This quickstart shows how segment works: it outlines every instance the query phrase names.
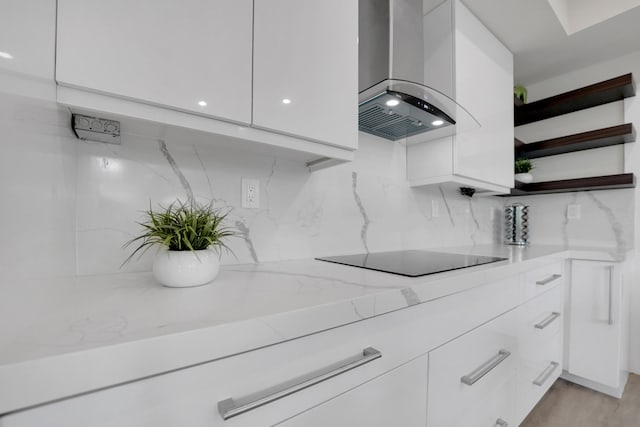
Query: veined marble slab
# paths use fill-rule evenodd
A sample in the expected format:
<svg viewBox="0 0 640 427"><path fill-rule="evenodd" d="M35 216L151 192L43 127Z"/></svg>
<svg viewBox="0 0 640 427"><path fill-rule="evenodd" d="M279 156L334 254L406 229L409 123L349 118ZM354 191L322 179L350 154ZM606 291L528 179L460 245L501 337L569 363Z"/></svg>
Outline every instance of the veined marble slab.
<svg viewBox="0 0 640 427"><path fill-rule="evenodd" d="M509 260L486 265L416 278L410 278L314 260L304 260L225 266L214 284L186 289L165 288L155 283L149 272L23 281L19 283L3 283L0 288L0 414L34 405L237 354L365 319L463 291L508 277L560 259L573 258L608 260L619 259L620 254L601 249L571 249L549 246L511 247L497 245L468 248L447 248L442 251L502 256Z"/></svg>

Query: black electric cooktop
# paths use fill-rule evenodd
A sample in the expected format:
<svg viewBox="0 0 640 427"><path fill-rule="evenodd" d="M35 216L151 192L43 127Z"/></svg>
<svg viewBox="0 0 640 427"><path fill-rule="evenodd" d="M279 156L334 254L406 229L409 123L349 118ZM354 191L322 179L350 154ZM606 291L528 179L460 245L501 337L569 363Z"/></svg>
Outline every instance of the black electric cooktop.
<svg viewBox="0 0 640 427"><path fill-rule="evenodd" d="M411 277L416 277L475 266L504 260L508 259L488 256L468 255L418 250L408 250L406 251L383 252L375 253L350 255L321 257L315 259L346 265L395 274Z"/></svg>

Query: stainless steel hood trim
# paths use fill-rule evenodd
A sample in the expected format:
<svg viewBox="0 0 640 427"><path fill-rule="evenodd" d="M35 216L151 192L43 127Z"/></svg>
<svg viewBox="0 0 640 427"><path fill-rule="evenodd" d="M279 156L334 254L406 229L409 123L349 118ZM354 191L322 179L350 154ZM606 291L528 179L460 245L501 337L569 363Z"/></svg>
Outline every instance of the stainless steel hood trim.
<svg viewBox="0 0 640 427"><path fill-rule="evenodd" d="M368 130L362 121L367 112L362 109L370 101L389 91L398 92L420 99L436 108L452 119L452 126L446 126L447 132L442 132L444 128L424 127L423 132L430 131L428 135L423 135L425 141L480 127L479 123L467 110L443 93L424 84L424 40L422 0L359 0L359 84L360 130L384 137L378 133ZM402 137L400 128L396 127L396 132L386 139L396 140L416 135L416 128L408 124L421 122L419 118L424 112L412 105L411 108L397 108L393 119L389 118L389 122L404 122L412 130ZM380 120L384 121L384 117L378 114ZM386 112L390 115L388 107ZM420 142L414 138L414 142Z"/></svg>

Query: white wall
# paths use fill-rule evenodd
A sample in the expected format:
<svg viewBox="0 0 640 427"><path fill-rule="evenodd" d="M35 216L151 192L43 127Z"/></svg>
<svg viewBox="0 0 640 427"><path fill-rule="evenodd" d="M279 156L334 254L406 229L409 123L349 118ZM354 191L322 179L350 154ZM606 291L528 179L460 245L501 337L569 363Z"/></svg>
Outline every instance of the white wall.
<svg viewBox="0 0 640 427"><path fill-rule="evenodd" d="M634 248L634 265L640 246L640 188L580 193L573 193L570 198L564 199L558 195L540 196L516 199L532 204L534 210L546 213L552 219L539 227L532 224L532 242L554 240L572 244L576 243L601 244L617 249ZM640 76L640 51L609 61L600 63L528 86L529 102L632 72L636 81ZM564 132L574 128L587 130L609 125L632 122L637 130L640 125L640 100L638 96L599 108L595 112L575 113L556 126L550 126L549 121L541 122L538 131L542 131L545 123L547 132ZM613 162L619 162L615 167L617 173L630 172L640 177L640 149L635 142L611 149L597 149L600 154L591 161L589 167L611 168ZM640 372L640 270L635 269L631 283L631 369L635 372ZM579 203L582 208L582 219L569 221L565 218L566 208L569 203ZM576 174L584 161L576 161L576 156L566 155L571 157L564 166L568 173ZM535 132L525 128L525 133L516 136L532 137ZM563 135L547 134L544 138Z"/></svg>

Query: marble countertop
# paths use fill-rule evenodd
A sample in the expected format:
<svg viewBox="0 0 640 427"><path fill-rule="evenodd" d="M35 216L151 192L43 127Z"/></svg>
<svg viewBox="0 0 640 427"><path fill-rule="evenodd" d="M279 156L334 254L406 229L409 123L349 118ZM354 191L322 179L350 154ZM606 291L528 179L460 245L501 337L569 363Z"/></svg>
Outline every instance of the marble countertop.
<svg viewBox="0 0 640 427"><path fill-rule="evenodd" d="M550 246L513 247L496 245L470 248L445 248L440 251L507 257L507 261L415 278L406 277L313 260L302 260L225 266L213 284L196 288L178 289L163 287L155 283L150 273L141 273L14 281L0 284L0 414L42 403L255 349L443 297L510 276L559 259L574 258L616 261L620 257L613 251L595 248L569 248Z"/></svg>

